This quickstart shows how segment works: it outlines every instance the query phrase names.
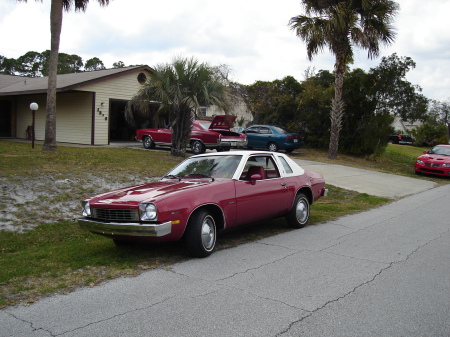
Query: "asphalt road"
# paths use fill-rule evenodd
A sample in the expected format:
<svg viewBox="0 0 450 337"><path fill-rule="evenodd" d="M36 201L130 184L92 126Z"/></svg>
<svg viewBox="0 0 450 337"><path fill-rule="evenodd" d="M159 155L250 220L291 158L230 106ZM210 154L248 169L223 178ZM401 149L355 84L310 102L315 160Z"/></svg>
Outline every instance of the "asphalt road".
<svg viewBox="0 0 450 337"><path fill-rule="evenodd" d="M279 235L218 252L206 259L195 259L168 267L146 272L137 277L116 279L93 288L84 288L67 295L59 295L44 299L32 305L6 308L0 311L0 336L263 336L450 336L450 185L445 185L396 200L385 206Z"/></svg>

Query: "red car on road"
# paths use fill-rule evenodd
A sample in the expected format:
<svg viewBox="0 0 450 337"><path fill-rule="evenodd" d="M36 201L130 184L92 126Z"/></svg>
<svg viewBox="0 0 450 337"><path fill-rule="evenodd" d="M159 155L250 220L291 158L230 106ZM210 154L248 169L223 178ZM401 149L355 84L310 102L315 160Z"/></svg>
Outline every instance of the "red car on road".
<svg viewBox="0 0 450 337"><path fill-rule="evenodd" d="M160 180L97 195L82 202L83 218L78 220L81 227L93 233L112 238L117 245L122 245L132 241L175 241L184 238L189 253L196 257L205 257L211 254L215 248L217 231L235 227L269 218L285 216L289 225L295 228L302 228L309 219L310 205L321 197L327 195L323 176L317 173L305 171L285 154L265 151L231 151L192 156L181 163Z"/></svg>
<svg viewBox="0 0 450 337"><path fill-rule="evenodd" d="M228 151L232 148L242 147L247 144L247 138L245 134L234 132L230 130L234 122L237 117L229 115L217 115L212 121L198 120L193 120L191 128L190 143L189 145L194 154L199 154L203 153L208 149L216 149L218 152L223 151ZM155 146L172 146L172 129L168 128L160 128L158 129L140 129L136 131L136 139L143 142L144 148L149 149L155 148Z"/></svg>
<svg viewBox="0 0 450 337"><path fill-rule="evenodd" d="M419 174L423 173L450 177L450 145L442 144L434 147L428 151L424 151L424 154L418 157L415 164L415 173Z"/></svg>

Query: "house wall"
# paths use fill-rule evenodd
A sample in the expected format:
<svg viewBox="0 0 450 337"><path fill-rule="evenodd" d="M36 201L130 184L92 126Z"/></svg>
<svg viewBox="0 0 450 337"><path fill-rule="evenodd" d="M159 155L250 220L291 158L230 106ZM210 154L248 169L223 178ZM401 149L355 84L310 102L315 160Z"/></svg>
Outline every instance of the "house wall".
<svg viewBox="0 0 450 337"><path fill-rule="evenodd" d="M70 93L61 93L57 94L56 116L56 141L61 142L81 144L91 144L92 104L92 100L93 94L86 92L74 92ZM40 107L35 114L35 140L45 140L46 95L28 95L26 96L21 96L17 98L17 116L16 137L25 139L27 126L32 125L32 114L29 107L32 102L36 102Z"/></svg>
<svg viewBox="0 0 450 337"><path fill-rule="evenodd" d="M109 144L109 140L110 100L129 100L138 92L142 85L138 80L138 75L143 72L148 78L151 74L146 71L137 71L132 73L127 74L108 79L97 83L87 85L77 89L77 90L95 92L95 128L94 145L105 145Z"/></svg>
<svg viewBox="0 0 450 337"><path fill-rule="evenodd" d="M253 116L245 103L242 99L236 98L231 107L231 108L228 114L238 116L234 124L234 128L241 126L245 127L253 120ZM220 115L224 114L223 110L215 106L207 107L206 114L207 116Z"/></svg>

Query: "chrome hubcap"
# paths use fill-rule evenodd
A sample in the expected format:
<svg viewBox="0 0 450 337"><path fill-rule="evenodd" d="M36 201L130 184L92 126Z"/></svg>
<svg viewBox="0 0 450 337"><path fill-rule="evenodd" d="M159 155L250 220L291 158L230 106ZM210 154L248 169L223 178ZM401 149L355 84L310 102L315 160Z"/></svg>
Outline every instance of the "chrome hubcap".
<svg viewBox="0 0 450 337"><path fill-rule="evenodd" d="M209 250L214 247L215 239L215 229L214 220L210 217L206 217L203 222L201 230L201 237L202 243L205 248L205 249Z"/></svg>
<svg viewBox="0 0 450 337"><path fill-rule="evenodd" d="M306 203L304 200L300 200L297 204L296 209L296 215L297 219L300 223L304 223L307 220L308 216L308 208Z"/></svg>

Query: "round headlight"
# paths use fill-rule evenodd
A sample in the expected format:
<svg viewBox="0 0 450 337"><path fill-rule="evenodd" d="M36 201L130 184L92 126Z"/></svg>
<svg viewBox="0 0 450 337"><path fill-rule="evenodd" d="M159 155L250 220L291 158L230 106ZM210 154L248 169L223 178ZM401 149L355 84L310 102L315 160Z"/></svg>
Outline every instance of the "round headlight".
<svg viewBox="0 0 450 337"><path fill-rule="evenodd" d="M423 165L424 163L425 162L421 160L417 160L417 163Z"/></svg>
<svg viewBox="0 0 450 337"><path fill-rule="evenodd" d="M157 218L157 209L155 204L151 203L144 203L139 205L140 213L140 219L144 221L145 220L156 220Z"/></svg>

